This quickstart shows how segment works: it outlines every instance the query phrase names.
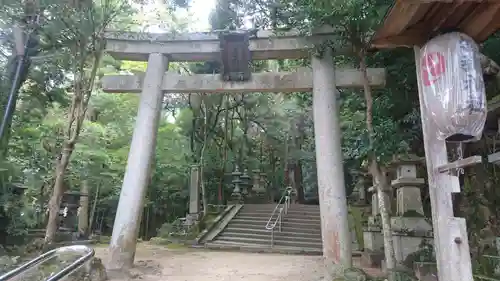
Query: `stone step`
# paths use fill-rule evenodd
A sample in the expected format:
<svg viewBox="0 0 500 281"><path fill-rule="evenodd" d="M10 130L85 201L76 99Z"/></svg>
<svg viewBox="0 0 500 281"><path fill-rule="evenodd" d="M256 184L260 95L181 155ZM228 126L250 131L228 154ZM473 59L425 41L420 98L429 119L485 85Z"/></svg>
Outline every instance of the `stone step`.
<svg viewBox="0 0 500 281"><path fill-rule="evenodd" d="M321 229L302 229L298 228L282 227L282 232L285 233L291 233L298 236L301 236L314 238L321 239Z"/></svg>
<svg viewBox="0 0 500 281"><path fill-rule="evenodd" d="M306 220L288 220L284 219L282 223L282 228L289 229L289 228L296 229L305 229L309 231L314 230L321 231L321 224L318 222L313 222ZM265 229L266 225L267 225L268 221L267 219L248 219L236 217L230 222L228 226L238 226L243 228L252 229L256 229L260 228ZM274 224L275 220L272 220L269 225Z"/></svg>
<svg viewBox="0 0 500 281"><path fill-rule="evenodd" d="M264 207L260 207L259 205L255 205L251 206L245 205L240 211L240 213L248 213L263 214L267 214L269 217L276 209L276 214L279 211L276 208L276 205ZM288 212L290 212L296 214L317 215L320 213L319 208L299 207L294 207L294 205L293 205L289 208Z"/></svg>
<svg viewBox="0 0 500 281"><path fill-rule="evenodd" d="M290 228L309 229L320 230L321 228L321 224L319 223L304 221L285 221L282 226L285 228Z"/></svg>
<svg viewBox="0 0 500 281"><path fill-rule="evenodd" d="M314 231L312 232L308 230L300 229L291 229L289 228L287 229L283 227L281 233L298 237L307 237L313 239L321 239L321 231ZM246 233L265 234L269 234L269 230L268 230L264 228L254 229L250 229L242 227L240 227L228 226L224 231L224 232L237 233Z"/></svg>
<svg viewBox="0 0 500 281"><path fill-rule="evenodd" d="M255 238L236 237L230 236L226 236L223 234L217 237L216 242L235 243L243 243L257 245L270 245L271 242L270 237L264 238L259 238L261 239Z"/></svg>
<svg viewBox="0 0 500 281"><path fill-rule="evenodd" d="M315 210L315 209L319 210L319 205L313 205L297 204L291 204L290 207L292 209L306 209Z"/></svg>
<svg viewBox="0 0 500 281"><path fill-rule="evenodd" d="M288 214L300 215L315 216L320 216L320 213L318 209L318 211L310 210L303 210L289 209L288 212Z"/></svg>
<svg viewBox="0 0 500 281"><path fill-rule="evenodd" d="M321 221L319 217L312 217L294 216L288 216L288 215L283 218L283 221L306 221L320 225L321 223Z"/></svg>
<svg viewBox="0 0 500 281"><path fill-rule="evenodd" d="M320 210L318 209L298 209L290 208L289 207L288 212L296 213L311 214L320 214Z"/></svg>
<svg viewBox="0 0 500 281"><path fill-rule="evenodd" d="M287 223L292 222L298 222L303 223L301 222L309 223L313 223L319 225L321 225L321 222L319 218L314 218L300 217L288 216L288 215L283 218L283 222Z"/></svg>
<svg viewBox="0 0 500 281"><path fill-rule="evenodd" d="M270 217L266 216L258 216L245 214L241 214L235 217L235 219L241 220L258 221L262 221L266 222L269 221ZM278 217L274 216L272 220L273 221Z"/></svg>
<svg viewBox="0 0 500 281"><path fill-rule="evenodd" d="M290 233L280 232L276 230L274 233L274 240L277 242L285 241L285 242L289 241L296 242L317 243L322 245L321 237L315 237L307 236L307 237L295 235L295 233ZM271 231L254 233L250 232L245 233L243 232L224 231L221 236L231 237L235 237L253 239L271 239Z"/></svg>
<svg viewBox="0 0 500 281"><path fill-rule="evenodd" d="M243 216L248 216L261 217L265 217L269 218L270 217L272 212L264 212L246 211L240 211L238 215Z"/></svg>
<svg viewBox="0 0 500 281"><path fill-rule="evenodd" d="M287 254L310 255L322 255L322 249L316 248L299 247L283 246L275 245L271 247L270 245L258 245L246 243L239 243L220 241L216 241L214 242L209 242L204 245L205 248L216 250L229 250L250 252L259 253L272 253ZM353 257L358 258L363 253L358 251L353 251L352 254Z"/></svg>
<svg viewBox="0 0 500 281"><path fill-rule="evenodd" d="M235 221L234 219L229 223L228 227L232 227L250 229L265 229L266 225L266 223L259 222L253 223L254 222L240 221Z"/></svg>
<svg viewBox="0 0 500 281"><path fill-rule="evenodd" d="M282 230L280 233L277 225L274 231L274 246L271 248L271 231L265 228L272 214L274 213L271 223L275 222L278 214L275 210L276 204L261 205L257 204L246 204L221 233L214 240L206 244L209 248L216 247L221 247L225 249L245 250L242 248L249 248L257 251L268 250L272 252L278 251L304 253L306 252L318 254L322 254L321 224L319 206L292 204L287 214L284 215L282 223Z"/></svg>
<svg viewBox="0 0 500 281"><path fill-rule="evenodd" d="M246 234L240 233L235 235L234 233L223 233L216 239L219 241L241 241L250 243L261 244L265 244L271 241L271 233L261 234ZM277 235L282 233L275 232L275 237L274 241L279 244L288 245L304 244L309 245L314 245L313 247L319 246L323 246L321 239L313 238L301 238L296 239L292 236L281 236Z"/></svg>
<svg viewBox="0 0 500 281"><path fill-rule="evenodd" d="M236 217L231 220L230 225L234 223L235 224L246 224L250 227L251 226L260 226L265 227L268 221L267 219L247 219Z"/></svg>
<svg viewBox="0 0 500 281"><path fill-rule="evenodd" d="M319 206L313 206L301 205L291 204L289 209L296 210L314 211L319 211Z"/></svg>
<svg viewBox="0 0 500 281"><path fill-rule="evenodd" d="M282 218L282 222L288 224L304 223L305 224L312 225L310 224L320 225L320 219L315 219L299 217L290 217L286 216ZM236 216L233 220L237 221L241 221L243 220L247 221L262 222L266 224L269 221L273 222L276 221L277 217L273 217L270 221L270 217L264 217L252 216L245 214L241 214Z"/></svg>
<svg viewBox="0 0 500 281"><path fill-rule="evenodd" d="M245 204L242 209L243 210L248 210L261 212L259 211L271 211L275 209L276 205L260 204Z"/></svg>
<svg viewBox="0 0 500 281"><path fill-rule="evenodd" d="M210 242L205 245L205 247L210 249L217 250L232 251L241 251L259 253L276 253L283 254L312 255L322 255L322 249L312 248L298 248L294 247L272 246L261 246L252 244L242 243L233 243L219 242Z"/></svg>
<svg viewBox="0 0 500 281"><path fill-rule="evenodd" d="M266 239L265 237L259 238L250 238L242 237L226 236L223 234L218 237L216 241L222 241L238 243L243 243L261 245L271 245L271 239L270 235ZM281 240L275 241L275 245L280 246L304 247L307 248L317 248L319 249L323 247L321 241L300 241L285 239Z"/></svg>
<svg viewBox="0 0 500 281"><path fill-rule="evenodd" d="M249 208L243 207L240 212L248 212L263 213L270 214L274 211L274 207L272 208L264 208L260 209L256 208Z"/></svg>

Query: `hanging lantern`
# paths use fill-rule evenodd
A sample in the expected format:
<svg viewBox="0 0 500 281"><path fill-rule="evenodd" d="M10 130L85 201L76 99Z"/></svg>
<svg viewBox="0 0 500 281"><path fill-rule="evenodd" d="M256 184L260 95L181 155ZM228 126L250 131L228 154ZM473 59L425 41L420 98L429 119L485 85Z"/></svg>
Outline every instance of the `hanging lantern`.
<svg viewBox="0 0 500 281"><path fill-rule="evenodd" d="M485 89L480 62L478 46L469 36L456 32L438 36L429 41L422 49L419 60L420 66L420 82L423 93L423 101L427 114L426 118L434 124L437 130L437 138L452 142L464 142L477 140L481 136L486 118L486 102Z"/></svg>

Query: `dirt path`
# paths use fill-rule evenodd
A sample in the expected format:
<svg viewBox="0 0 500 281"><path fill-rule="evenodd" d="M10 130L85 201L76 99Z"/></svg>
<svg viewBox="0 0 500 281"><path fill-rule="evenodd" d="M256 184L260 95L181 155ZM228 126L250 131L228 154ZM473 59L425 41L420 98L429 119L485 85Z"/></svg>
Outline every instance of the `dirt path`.
<svg viewBox="0 0 500 281"><path fill-rule="evenodd" d="M136 255L136 267L133 272L137 279L149 281L159 281L163 280L174 281L239 281L317 281L321 279L322 271L322 266L321 258L316 256L307 256L252 253L228 252L188 249L170 250L166 247L140 243ZM107 255L106 248L97 248L96 253L103 261L107 262Z"/></svg>

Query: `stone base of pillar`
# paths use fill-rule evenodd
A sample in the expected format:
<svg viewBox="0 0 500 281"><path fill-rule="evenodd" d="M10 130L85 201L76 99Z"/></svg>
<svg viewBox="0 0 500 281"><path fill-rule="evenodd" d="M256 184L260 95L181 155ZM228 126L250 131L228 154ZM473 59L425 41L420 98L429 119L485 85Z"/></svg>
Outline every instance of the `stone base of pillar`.
<svg viewBox="0 0 500 281"><path fill-rule="evenodd" d="M187 226L191 226L197 224L200 218L200 214L196 214L197 213L193 214L187 214L186 217L186 224Z"/></svg>
<svg viewBox="0 0 500 281"><path fill-rule="evenodd" d="M264 204L268 203L269 200L265 193L254 193L256 194L252 194L252 196L249 196L244 199L244 202L248 204Z"/></svg>
<svg viewBox="0 0 500 281"><path fill-rule="evenodd" d="M411 267L413 266L413 261L415 258L411 257L412 253L418 255L418 252L422 250L422 246L426 244L431 248L433 244L433 236L432 227L424 217L391 217L391 228L393 231L393 242L396 261L401 264Z"/></svg>
<svg viewBox="0 0 500 281"><path fill-rule="evenodd" d="M362 267L373 268L380 268L382 267L382 263L385 259L385 255L383 251L373 251L365 249L362 253L361 258L361 263Z"/></svg>
<svg viewBox="0 0 500 281"><path fill-rule="evenodd" d="M402 232L405 230L410 233L419 235L420 236L432 236L432 227L428 221L423 217L391 217L391 227L393 231Z"/></svg>
<svg viewBox="0 0 500 281"><path fill-rule="evenodd" d="M360 245L359 245L355 229L351 229L351 234L352 250L355 251L361 250L360 249Z"/></svg>
<svg viewBox="0 0 500 281"><path fill-rule="evenodd" d="M229 199L227 204L231 205L232 204L243 204L245 199L243 195L234 193L230 196L232 197Z"/></svg>
<svg viewBox="0 0 500 281"><path fill-rule="evenodd" d="M436 263L424 262L415 262L413 269L415 274L415 275L419 281L438 281L437 272L437 265Z"/></svg>
<svg viewBox="0 0 500 281"><path fill-rule="evenodd" d="M379 251L383 250L384 246L383 233L382 235L381 231L375 228L371 227L372 228L365 228L363 231L363 236L364 244L363 246L365 250L375 251Z"/></svg>
<svg viewBox="0 0 500 281"><path fill-rule="evenodd" d="M393 232L393 242L396 261L401 264L405 264L405 262L410 255L419 251L422 250L422 243L426 242L429 246L433 246L433 237L418 236L414 235L409 235L405 233ZM410 266L412 265L411 256L409 262L405 265Z"/></svg>

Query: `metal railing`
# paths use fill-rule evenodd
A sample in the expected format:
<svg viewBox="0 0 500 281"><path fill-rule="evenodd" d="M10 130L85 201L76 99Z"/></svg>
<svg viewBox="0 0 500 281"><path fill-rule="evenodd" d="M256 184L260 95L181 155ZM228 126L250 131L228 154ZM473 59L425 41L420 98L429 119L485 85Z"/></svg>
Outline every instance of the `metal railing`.
<svg viewBox="0 0 500 281"><path fill-rule="evenodd" d="M280 233L282 229L282 222L284 215L286 215L290 206L291 200L291 195L292 189L291 187L287 187L284 194L280 199L278 203L274 209L265 227L266 229L271 231L271 247L274 246L274 231L277 225ZM273 220L275 216L277 212L277 217Z"/></svg>
<svg viewBox="0 0 500 281"><path fill-rule="evenodd" d="M24 274L30 270L36 268L43 263L46 262L59 255L74 253L76 255L80 257L70 264L66 266L61 270L54 274L46 278L45 281L58 281L69 275L73 273L80 268L93 257L95 253L93 249L87 246L81 245L73 245L58 248L47 252L30 261L29 261L18 267L0 276L0 281L6 281L11 280Z"/></svg>

